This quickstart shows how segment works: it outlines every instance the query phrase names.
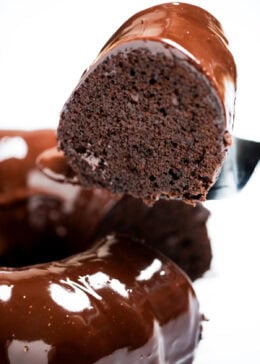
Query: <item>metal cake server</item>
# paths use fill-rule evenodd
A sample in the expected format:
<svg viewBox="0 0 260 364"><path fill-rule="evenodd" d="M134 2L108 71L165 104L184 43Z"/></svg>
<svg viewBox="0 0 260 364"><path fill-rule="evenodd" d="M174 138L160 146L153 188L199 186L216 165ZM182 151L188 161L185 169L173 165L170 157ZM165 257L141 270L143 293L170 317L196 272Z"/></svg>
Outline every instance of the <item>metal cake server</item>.
<svg viewBox="0 0 260 364"><path fill-rule="evenodd" d="M256 142L235 137L233 137L233 146L230 151L224 164L220 175L217 181L214 185L210 190L207 196L207 200L211 200L222 199L228 197L233 194L241 190L247 183L252 175L254 170L260 159L260 142Z"/></svg>

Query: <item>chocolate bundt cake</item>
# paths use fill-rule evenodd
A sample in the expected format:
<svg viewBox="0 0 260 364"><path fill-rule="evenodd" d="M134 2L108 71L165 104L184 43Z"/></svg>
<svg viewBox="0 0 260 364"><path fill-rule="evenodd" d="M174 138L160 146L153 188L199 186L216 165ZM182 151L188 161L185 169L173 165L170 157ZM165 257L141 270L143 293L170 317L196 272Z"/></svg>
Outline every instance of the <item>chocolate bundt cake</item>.
<svg viewBox="0 0 260 364"><path fill-rule="evenodd" d="M230 132L232 127L235 90L236 86L236 68L220 24L211 14L200 8L192 5L179 3L170 3L152 7L135 15L125 22L106 44L95 61L82 76L79 83L62 110L58 131L59 144L71 166L78 176L81 184L89 188L96 187L103 187L119 195L126 193L142 199L151 204L161 196L177 198L189 201L204 200L209 189L217 178L221 166L231 142Z"/></svg>
<svg viewBox="0 0 260 364"><path fill-rule="evenodd" d="M127 364L181 363L192 364L194 352L199 340L201 320L197 298L186 275L171 261L151 248L125 237L109 236L97 242L92 248L63 260L19 268L20 269L1 267L0 272L0 364L36 364L40 363L53 364L69 363L86 364L110 364L114 363Z"/></svg>
<svg viewBox="0 0 260 364"><path fill-rule="evenodd" d="M107 226L109 219L102 225L102 221L116 202L108 192L94 189L89 192L77 186L63 185L49 180L36 169L35 159L40 150L55 146L55 134L51 130L32 132L8 131L0 132L0 335L0 364L68 363L89 364L133 363L178 362L192 363L194 352L199 340L202 320L197 299L188 278L176 265L147 242L147 246L130 236L114 234L107 236L104 229L102 239L94 240L100 226Z"/></svg>

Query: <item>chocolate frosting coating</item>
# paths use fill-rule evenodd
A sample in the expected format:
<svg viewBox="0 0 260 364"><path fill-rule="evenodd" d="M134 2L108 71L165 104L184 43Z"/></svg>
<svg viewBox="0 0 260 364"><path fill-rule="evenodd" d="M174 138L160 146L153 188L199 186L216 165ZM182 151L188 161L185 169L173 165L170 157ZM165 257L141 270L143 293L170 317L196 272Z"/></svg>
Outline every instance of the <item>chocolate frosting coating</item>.
<svg viewBox="0 0 260 364"><path fill-rule="evenodd" d="M127 238L109 236L101 241L89 251L55 263L14 269L2 268L0 272L0 363L22 363L124 363L180 363L185 357L185 363L191 363L194 349L198 341L201 318L198 309L198 304L188 279L174 264L164 257L148 248Z"/></svg>
<svg viewBox="0 0 260 364"><path fill-rule="evenodd" d="M114 49L118 48L129 42L142 40L147 41L156 41L177 49L179 51L200 69L207 76L211 83L216 89L219 95L226 114L226 126L229 131L233 123L233 119L236 83L236 68L233 57L229 50L227 41L220 23L215 17L202 8L188 4L176 2L177 3L167 3L149 8L137 13L125 22L108 41L101 51L98 57L98 61Z"/></svg>
<svg viewBox="0 0 260 364"><path fill-rule="evenodd" d="M0 205L4 205L32 195L43 191L43 188L38 184L34 185L33 181L37 180L37 174L38 172L35 166L35 160L38 154L44 150L52 147L56 145L56 138L54 132L50 130L47 130L31 132L11 130L0 131Z"/></svg>

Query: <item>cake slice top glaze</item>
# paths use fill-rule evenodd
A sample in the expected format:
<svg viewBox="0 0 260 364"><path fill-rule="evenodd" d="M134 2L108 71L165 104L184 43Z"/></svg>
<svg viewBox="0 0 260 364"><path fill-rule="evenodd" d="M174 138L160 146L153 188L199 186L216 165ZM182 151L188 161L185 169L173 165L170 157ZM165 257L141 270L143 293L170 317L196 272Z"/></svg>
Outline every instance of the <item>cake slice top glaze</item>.
<svg viewBox="0 0 260 364"><path fill-rule="evenodd" d="M196 6L178 3L169 3L147 9L135 15L123 24L106 44L95 61L82 76L80 81L62 110L58 131L59 146L64 152L69 164L78 177L81 184L87 187L103 187L118 195L126 193L142 199L151 204L161 197L182 199L188 201L205 200L207 192L216 180L227 151L231 144L230 132L232 127L236 80L236 68L225 37L218 21L206 11Z"/></svg>
<svg viewBox="0 0 260 364"><path fill-rule="evenodd" d="M99 59L112 50L127 42L139 40L157 40L175 48L192 60L201 68L217 89L221 98L225 103L227 122L226 126L228 130L232 130L233 118L234 100L236 85L236 68L233 57L229 49L229 44L219 21L210 13L199 7L184 3L174 2L155 6L137 13L128 20L119 28L102 49L97 59Z"/></svg>

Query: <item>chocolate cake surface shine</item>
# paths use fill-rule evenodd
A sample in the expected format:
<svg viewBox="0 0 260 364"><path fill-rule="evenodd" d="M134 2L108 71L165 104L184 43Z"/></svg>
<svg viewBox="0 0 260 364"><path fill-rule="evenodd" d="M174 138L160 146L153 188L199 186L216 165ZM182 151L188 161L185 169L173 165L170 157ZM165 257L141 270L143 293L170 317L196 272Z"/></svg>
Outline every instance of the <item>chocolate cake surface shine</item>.
<svg viewBox="0 0 260 364"><path fill-rule="evenodd" d="M168 197L181 198L188 201L204 200L207 192L216 179L227 150L231 143L230 132L233 120L234 93L236 72L234 63L220 25L214 17L202 9L188 4L173 3L156 6L139 13L132 17L115 33L102 50L97 59L85 73L63 109L58 130L59 143L70 165L78 176L81 183L88 187L98 186L106 188L119 195L126 193L152 203L160 197ZM227 99L227 90L231 96Z"/></svg>
<svg viewBox="0 0 260 364"><path fill-rule="evenodd" d="M36 155L46 148L55 146L55 133L50 130L34 132L0 131L0 343L0 364L76 363L80 364L143 363L192 363L195 349L199 340L202 319L197 299L189 279L171 260L154 248L136 240L134 235L107 234L106 228L110 223L105 218L116 202L107 191L85 190L79 187L53 182L38 171L35 164ZM123 202L112 216L111 231L117 224L118 214L124 206ZM94 235L98 230L104 234L97 241ZM134 206L129 212L129 220L134 210Z"/></svg>
<svg viewBox="0 0 260 364"><path fill-rule="evenodd" d="M89 364L108 364L115 363L130 364L178 363L184 362L188 364L192 363L195 348L199 339L201 319L198 302L188 279L172 262L153 250L128 238L110 236L98 242L89 250L61 261L16 269L0 268L0 364L34 364L38 363L55 364L66 363Z"/></svg>

